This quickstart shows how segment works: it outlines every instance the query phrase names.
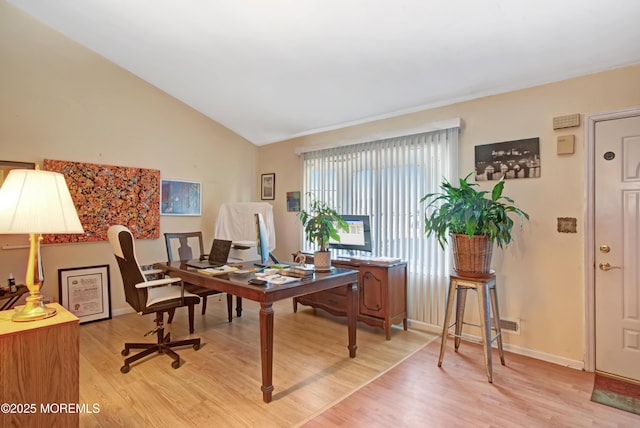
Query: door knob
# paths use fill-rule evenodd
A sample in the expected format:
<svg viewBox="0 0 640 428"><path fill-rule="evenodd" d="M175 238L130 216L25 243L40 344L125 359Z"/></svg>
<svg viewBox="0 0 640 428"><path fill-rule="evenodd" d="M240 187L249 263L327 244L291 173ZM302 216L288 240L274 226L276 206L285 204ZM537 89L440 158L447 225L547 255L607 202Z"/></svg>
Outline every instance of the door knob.
<svg viewBox="0 0 640 428"><path fill-rule="evenodd" d="M619 266L612 266L607 262L602 262L599 264L599 268L604 271L608 271L612 269L621 269L621 267Z"/></svg>

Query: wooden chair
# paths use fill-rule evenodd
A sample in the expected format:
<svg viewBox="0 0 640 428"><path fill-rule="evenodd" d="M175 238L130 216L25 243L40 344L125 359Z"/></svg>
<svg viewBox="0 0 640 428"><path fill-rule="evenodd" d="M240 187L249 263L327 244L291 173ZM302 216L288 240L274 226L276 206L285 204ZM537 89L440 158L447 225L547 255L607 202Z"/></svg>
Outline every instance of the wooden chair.
<svg viewBox="0 0 640 428"><path fill-rule="evenodd" d="M208 254L204 253L203 237L201 232L186 232L182 233L164 233L168 261L171 262L177 260L182 261L186 261L199 258L201 260L208 258ZM185 283L185 289L189 292L202 297L202 308L201 313L205 316L207 304L207 296L219 294L222 292L212 289L203 287L193 284ZM227 294L227 299L228 321L232 322L233 309L232 308L232 295ZM194 247L196 248L198 254L194 254Z"/></svg>
<svg viewBox="0 0 640 428"><path fill-rule="evenodd" d="M174 311L179 307L188 306L190 326L192 328L194 313L194 305L200 302L199 297L184 290L182 279L169 277L149 281L140 267L135 254L135 248L133 235L125 226L117 225L108 228L108 238L119 267L123 282L126 300L138 314L142 315L150 313L156 313L156 327L148 333L156 333L157 337L156 343L125 343L121 354L126 357L131 349L143 349L138 353L125 359L124 364L120 369L122 373L127 373L130 368L130 364L144 357L155 353L169 355L173 360L172 367L177 369L180 365L180 358L177 353L173 351L174 347L191 345L197 351L200 347L200 339L196 338L177 341L171 341L170 333L164 334L163 313Z"/></svg>

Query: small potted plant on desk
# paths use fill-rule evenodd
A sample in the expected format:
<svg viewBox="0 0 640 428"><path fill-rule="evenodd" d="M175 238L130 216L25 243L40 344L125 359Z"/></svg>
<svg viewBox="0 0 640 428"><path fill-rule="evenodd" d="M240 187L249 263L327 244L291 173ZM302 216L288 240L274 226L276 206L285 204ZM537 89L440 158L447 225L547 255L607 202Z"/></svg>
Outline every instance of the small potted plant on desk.
<svg viewBox="0 0 640 428"><path fill-rule="evenodd" d="M494 241L502 249L512 241L512 230L514 223L509 214L516 214L520 219L520 226L523 226L524 218L529 219L529 215L515 206L512 199L502 195L505 183L503 178L494 186L491 192L479 191L474 188L477 184L468 183L471 173L461 180L457 188L444 179L440 186L441 192L427 194L420 201L427 203L425 214L425 233L429 236L434 233L442 249L451 237L455 271L464 276L485 276L491 273L490 266Z"/></svg>
<svg viewBox="0 0 640 428"><path fill-rule="evenodd" d="M314 253L314 263L316 271L327 271L331 269L331 261L330 254L327 248L330 239L340 241L337 231L340 230L348 231L348 225L341 215L331 208L324 202L315 199L309 194L311 199L309 211L302 209L298 215L304 228L307 241L318 246L319 250Z"/></svg>

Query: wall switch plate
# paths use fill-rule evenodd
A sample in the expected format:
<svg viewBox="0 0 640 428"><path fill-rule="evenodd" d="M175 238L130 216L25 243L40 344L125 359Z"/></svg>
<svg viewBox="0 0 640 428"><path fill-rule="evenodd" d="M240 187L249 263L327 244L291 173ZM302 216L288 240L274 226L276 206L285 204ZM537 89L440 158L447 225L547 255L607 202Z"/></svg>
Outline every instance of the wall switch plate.
<svg viewBox="0 0 640 428"><path fill-rule="evenodd" d="M564 136L558 136L557 141L557 155L569 154L573 154L575 149L575 135L566 135Z"/></svg>
<svg viewBox="0 0 640 428"><path fill-rule="evenodd" d="M580 114L570 114L572 115L559 116L553 118L553 129L555 130L565 128L577 127L580 126Z"/></svg>

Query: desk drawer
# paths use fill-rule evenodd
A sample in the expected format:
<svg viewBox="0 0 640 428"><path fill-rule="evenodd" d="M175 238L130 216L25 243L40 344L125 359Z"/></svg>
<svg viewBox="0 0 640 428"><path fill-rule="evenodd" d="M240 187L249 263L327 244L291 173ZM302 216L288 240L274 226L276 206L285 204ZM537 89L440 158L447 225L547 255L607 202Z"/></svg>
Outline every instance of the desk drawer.
<svg viewBox="0 0 640 428"><path fill-rule="evenodd" d="M346 313L347 309L347 286L344 286L334 289L310 294L308 295L297 297L298 302L302 304L320 307L333 313L337 312L340 313Z"/></svg>

